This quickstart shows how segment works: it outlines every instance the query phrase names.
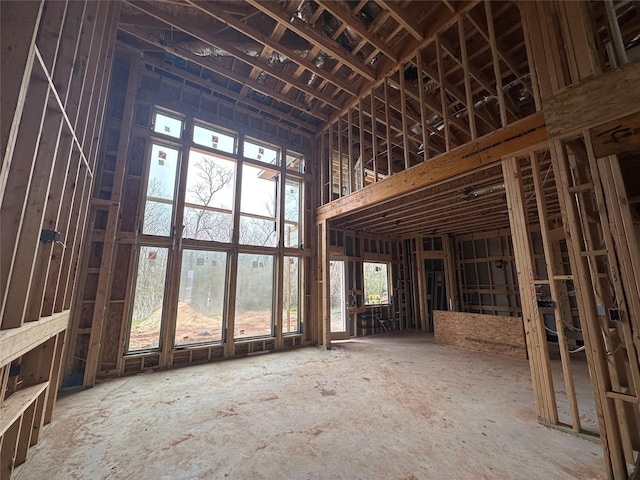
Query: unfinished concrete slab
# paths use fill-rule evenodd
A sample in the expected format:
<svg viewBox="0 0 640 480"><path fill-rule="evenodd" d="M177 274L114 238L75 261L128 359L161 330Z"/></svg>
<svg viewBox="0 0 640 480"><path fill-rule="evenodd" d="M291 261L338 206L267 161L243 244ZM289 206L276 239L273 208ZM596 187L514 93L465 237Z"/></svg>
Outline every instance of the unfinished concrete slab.
<svg viewBox="0 0 640 480"><path fill-rule="evenodd" d="M17 479L111 479L276 478L299 479L439 479L463 478L484 479L606 479L600 444L537 424L528 361L435 344L431 335L418 333L359 338L335 345L333 349L308 348L109 380L89 390L59 398L55 420L18 474Z"/></svg>

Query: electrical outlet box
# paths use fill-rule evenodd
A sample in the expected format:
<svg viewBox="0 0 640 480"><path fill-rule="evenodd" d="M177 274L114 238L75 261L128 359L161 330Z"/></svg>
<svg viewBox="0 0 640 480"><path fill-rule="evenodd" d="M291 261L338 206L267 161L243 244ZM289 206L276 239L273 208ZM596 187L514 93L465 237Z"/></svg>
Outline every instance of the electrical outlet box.
<svg viewBox="0 0 640 480"><path fill-rule="evenodd" d="M58 241L60 236L60 232L53 230L42 230L41 232L40 241L44 243L54 243Z"/></svg>

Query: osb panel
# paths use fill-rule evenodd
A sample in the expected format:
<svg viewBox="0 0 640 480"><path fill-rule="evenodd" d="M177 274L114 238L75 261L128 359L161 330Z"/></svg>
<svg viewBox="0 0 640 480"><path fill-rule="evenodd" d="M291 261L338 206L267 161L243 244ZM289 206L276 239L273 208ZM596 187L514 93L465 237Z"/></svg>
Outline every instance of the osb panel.
<svg viewBox="0 0 640 480"><path fill-rule="evenodd" d="M115 267L113 270L113 279L111 295L111 300L125 300L128 278L129 266L131 255L132 246L127 244L121 244L117 246L117 252L115 262Z"/></svg>
<svg viewBox="0 0 640 480"><path fill-rule="evenodd" d="M134 232L136 225L136 213L138 210L138 204L140 196L140 179L136 178L129 178L126 182L126 188L125 188L123 205L126 205L126 208L121 209L121 218L120 231L125 232Z"/></svg>
<svg viewBox="0 0 640 480"><path fill-rule="evenodd" d="M463 312L434 311L434 330L436 343L451 345L521 358L526 358L526 347L522 318L476 314Z"/></svg>
<svg viewBox="0 0 640 480"><path fill-rule="evenodd" d="M104 339L102 343L102 362L110 364L116 364L119 352L120 336L121 325L123 321L123 315L124 303L110 303L108 309L106 319L107 319L105 328L106 328Z"/></svg>
<svg viewBox="0 0 640 480"><path fill-rule="evenodd" d="M640 89L636 88L640 80L640 63L631 63L622 68L590 79L562 90L555 95L544 101L544 115L549 137L556 137L582 128L596 126L633 113L637 111L640 104Z"/></svg>
<svg viewBox="0 0 640 480"><path fill-rule="evenodd" d="M99 273L88 273L86 276L84 293L83 300L89 300L93 301L96 299L97 289L99 278Z"/></svg>

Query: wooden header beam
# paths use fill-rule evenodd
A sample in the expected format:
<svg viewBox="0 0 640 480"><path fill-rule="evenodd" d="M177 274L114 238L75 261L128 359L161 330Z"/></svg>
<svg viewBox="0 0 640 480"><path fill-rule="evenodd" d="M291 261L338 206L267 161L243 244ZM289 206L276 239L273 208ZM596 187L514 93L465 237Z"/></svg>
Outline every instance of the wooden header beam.
<svg viewBox="0 0 640 480"><path fill-rule="evenodd" d="M388 200L416 192L421 189L501 160L503 156L509 155L547 140L547 130L542 113L537 113L455 149L437 156L430 160L403 171L347 196L319 207L315 214L315 222L319 223L325 220L340 217Z"/></svg>

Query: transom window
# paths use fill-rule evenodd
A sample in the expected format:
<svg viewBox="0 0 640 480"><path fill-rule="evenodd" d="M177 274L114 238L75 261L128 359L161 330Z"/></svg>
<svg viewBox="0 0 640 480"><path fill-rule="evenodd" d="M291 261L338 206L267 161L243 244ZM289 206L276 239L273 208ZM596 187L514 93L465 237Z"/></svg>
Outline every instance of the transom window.
<svg viewBox="0 0 640 480"><path fill-rule="evenodd" d="M153 131L157 133L180 139L182 135L184 123L182 118L159 111L155 111L154 114L153 127Z"/></svg>

